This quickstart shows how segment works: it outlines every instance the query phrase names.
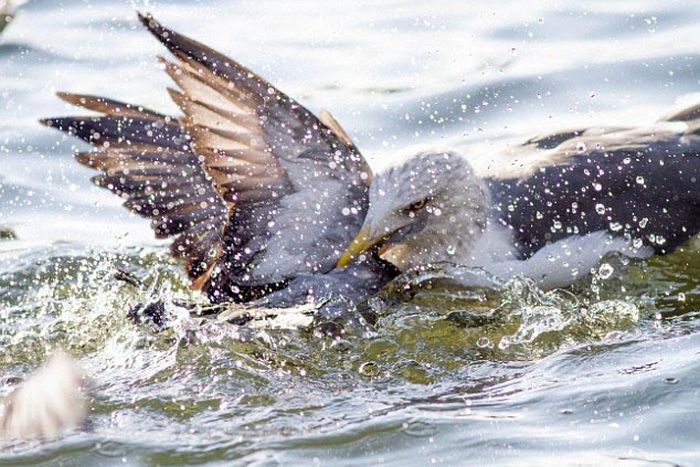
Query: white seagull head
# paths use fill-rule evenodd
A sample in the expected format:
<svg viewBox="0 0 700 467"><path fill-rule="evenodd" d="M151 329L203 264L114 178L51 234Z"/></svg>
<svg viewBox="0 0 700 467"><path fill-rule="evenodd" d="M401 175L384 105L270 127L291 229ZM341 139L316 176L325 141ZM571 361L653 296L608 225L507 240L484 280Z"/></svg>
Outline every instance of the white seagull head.
<svg viewBox="0 0 700 467"><path fill-rule="evenodd" d="M375 176L370 188L369 207L362 229L338 262L338 266L343 266L372 247L379 245L382 256L402 270L421 265L443 261L458 261L470 254L474 243L486 227L488 203L487 194L482 182L474 173L469 163L461 155L448 151L436 152L423 152L395 164Z"/></svg>

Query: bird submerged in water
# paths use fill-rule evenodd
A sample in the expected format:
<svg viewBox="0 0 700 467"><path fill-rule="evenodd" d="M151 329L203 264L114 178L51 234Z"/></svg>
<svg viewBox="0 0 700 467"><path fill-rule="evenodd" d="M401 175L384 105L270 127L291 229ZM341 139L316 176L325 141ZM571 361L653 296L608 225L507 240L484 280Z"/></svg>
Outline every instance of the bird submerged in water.
<svg viewBox="0 0 700 467"><path fill-rule="evenodd" d="M234 60L160 25L150 16L138 15L142 23L175 56L175 62L161 58L166 72L180 88L167 90L184 115L177 118L106 98L63 93L58 96L71 103L102 114L98 116L51 118L45 124L81 138L97 149L75 155L79 163L101 171L93 181L125 198L125 207L149 219L158 238L175 237L170 251L183 260L193 288L205 292L212 302L252 302L263 305L286 306L334 294L352 305L370 297L401 272L445 262L479 268L503 280L519 275L532 277L544 287L565 286L585 274L607 254L617 252L634 258L669 253L700 231L700 195L695 184L700 175L700 106L685 109L644 128L585 128L533 138L479 171L460 155L449 151L424 152L401 161L374 175L357 148L331 115L322 111L319 117Z"/></svg>

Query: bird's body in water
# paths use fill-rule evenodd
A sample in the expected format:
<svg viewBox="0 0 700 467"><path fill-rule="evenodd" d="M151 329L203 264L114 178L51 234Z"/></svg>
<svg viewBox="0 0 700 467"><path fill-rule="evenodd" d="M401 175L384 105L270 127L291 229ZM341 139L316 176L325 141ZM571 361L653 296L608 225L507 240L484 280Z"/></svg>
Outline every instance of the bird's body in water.
<svg viewBox="0 0 700 467"><path fill-rule="evenodd" d="M531 276L544 287L565 286L585 274L605 255L616 252L635 257L669 253L700 230L700 196L695 184L700 175L700 108L687 108L644 128L591 128L557 133L531 139L483 167L472 166L469 158L450 151L428 151L400 160L382 172L374 175L356 146L329 113L317 117L266 81L228 57L160 25L150 15L140 20L174 55L175 62L162 59L165 69L180 89L168 91L185 116L171 117L137 106L98 97L61 93L68 102L99 112L100 116L52 118L43 122L94 144L96 150L76 155L79 162L102 172L93 181L126 198L125 207L150 219L158 237L174 237L172 253L183 260L193 288L205 292L213 302L233 301L280 306L333 296L342 297L344 310L372 295L400 272L445 262L480 268L502 280L517 275Z"/></svg>

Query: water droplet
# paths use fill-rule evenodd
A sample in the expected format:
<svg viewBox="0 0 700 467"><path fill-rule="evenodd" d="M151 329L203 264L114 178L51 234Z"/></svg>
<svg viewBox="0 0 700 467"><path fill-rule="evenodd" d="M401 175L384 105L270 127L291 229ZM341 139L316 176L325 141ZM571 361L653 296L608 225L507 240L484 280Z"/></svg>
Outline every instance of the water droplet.
<svg viewBox="0 0 700 467"><path fill-rule="evenodd" d="M596 182L593 186L594 190L598 192L602 191L602 186L601 184Z"/></svg>
<svg viewBox="0 0 700 467"><path fill-rule="evenodd" d="M375 363L370 361L364 363L360 365L359 369L359 373L365 376L375 376L379 373L379 369Z"/></svg>
<svg viewBox="0 0 700 467"><path fill-rule="evenodd" d="M620 231L623 227L622 224L621 224L617 222L613 222L609 224L610 230L612 230L614 232Z"/></svg>
<svg viewBox="0 0 700 467"><path fill-rule="evenodd" d="M477 341L476 345L480 348L484 348L491 347L491 343L489 338L484 336L481 336Z"/></svg>
<svg viewBox="0 0 700 467"><path fill-rule="evenodd" d="M599 267L598 274L602 279L607 279L613 275L614 269L611 265L607 263L604 263Z"/></svg>
<svg viewBox="0 0 700 467"><path fill-rule="evenodd" d="M676 384L680 381L678 380L680 379L672 377L668 377L664 379L664 382L667 384Z"/></svg>
<svg viewBox="0 0 700 467"><path fill-rule="evenodd" d="M686 301L686 297L685 293L681 292L677 294L677 297L679 302L684 302Z"/></svg>
<svg viewBox="0 0 700 467"><path fill-rule="evenodd" d="M578 142L576 146L576 150L581 153L586 151L587 147L584 142Z"/></svg>
<svg viewBox="0 0 700 467"><path fill-rule="evenodd" d="M601 215L605 214L605 207L603 204L599 203L595 205L595 209L597 213Z"/></svg>
<svg viewBox="0 0 700 467"><path fill-rule="evenodd" d="M642 185L644 185L645 181L644 177L640 175L636 177L636 183Z"/></svg>

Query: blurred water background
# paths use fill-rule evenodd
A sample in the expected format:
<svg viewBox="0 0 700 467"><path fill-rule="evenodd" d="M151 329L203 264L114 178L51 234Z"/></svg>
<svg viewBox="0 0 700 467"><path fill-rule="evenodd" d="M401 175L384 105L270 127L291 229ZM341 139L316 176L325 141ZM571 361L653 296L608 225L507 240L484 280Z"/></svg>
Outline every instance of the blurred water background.
<svg viewBox="0 0 700 467"><path fill-rule="evenodd" d="M190 297L176 263L169 259L166 245L154 240L146 222L124 211L116 197L89 184L91 172L71 160L77 143L37 124L38 118L76 112L53 96L57 90L104 95L175 113L164 88L170 84L154 58L166 52L137 24L134 9L151 11L160 21L241 61L314 110L331 109L376 169L416 146L454 146L476 161L510 142L569 126L649 123L675 105L700 96L700 12L696 1L397 1L205 1L35 0L27 2L0 38L0 225L6 238L0 241L0 395L7 393L59 345L75 354L93 381L95 396L87 429L51 443L5 445L0 452L0 466L38 463L72 465L169 465L195 463L406 464L695 464L700 462L700 288L700 256L697 241L672 256L636 264L611 259L602 270L565 291L542 292L525 281L514 281L500 291L459 288L436 276L406 278L372 303L380 319L372 328L335 340L301 330L239 330L232 326L204 325L194 345L183 338L191 320L183 316L172 331L155 335L126 320L126 308L144 295L112 280L113 266L128 267L163 296Z"/></svg>

